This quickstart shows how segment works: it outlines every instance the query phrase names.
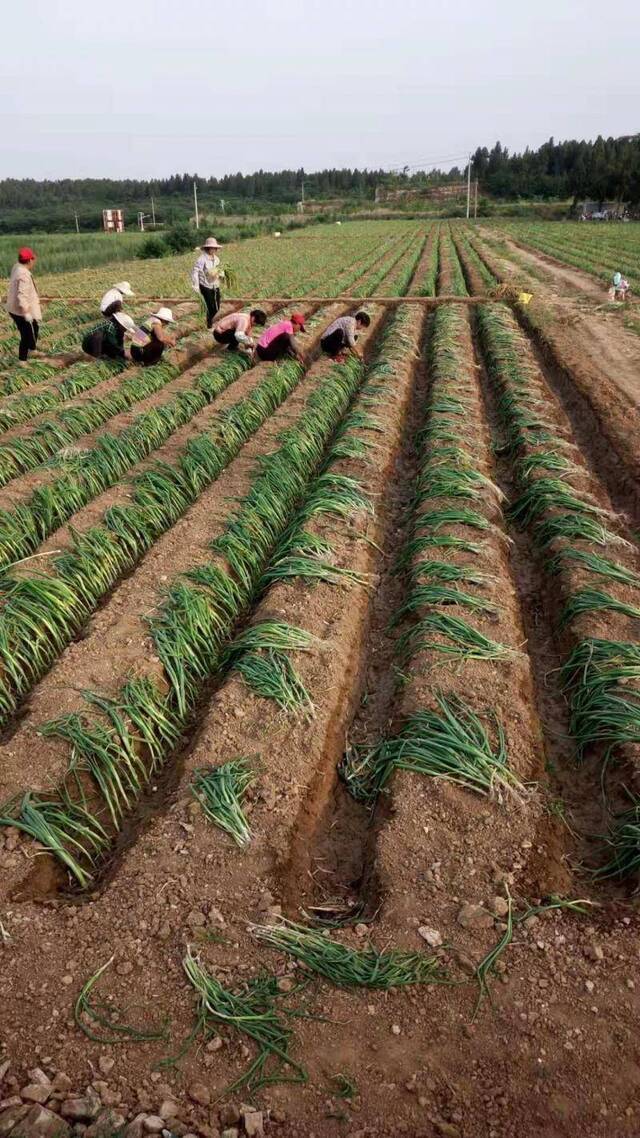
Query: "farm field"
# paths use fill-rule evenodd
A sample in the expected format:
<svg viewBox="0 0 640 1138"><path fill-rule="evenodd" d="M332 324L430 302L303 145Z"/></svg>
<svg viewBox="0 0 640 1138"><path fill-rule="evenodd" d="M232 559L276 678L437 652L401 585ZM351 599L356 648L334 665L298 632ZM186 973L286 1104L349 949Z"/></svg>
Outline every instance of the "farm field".
<svg viewBox="0 0 640 1138"><path fill-rule="evenodd" d="M614 246L588 253L559 225L355 222L244 242L225 251L238 283L226 310L259 299L272 319L296 309L305 312L304 363L256 364L214 347L187 279L193 256L37 277L46 304L40 356L18 368L12 323L0 318L0 1135L91 1138L153 1134L200 1135L498 1138L634 1136L640 1124L638 877L640 870L640 447L637 433L639 340L597 280ZM103 290L121 274L133 282L135 315L145 314L144 297L171 299L178 321L178 345L146 371L70 358ZM363 302L372 320L360 340L364 359L331 363L319 351L325 325ZM636 228L628 224L624 254L632 264Z"/></svg>

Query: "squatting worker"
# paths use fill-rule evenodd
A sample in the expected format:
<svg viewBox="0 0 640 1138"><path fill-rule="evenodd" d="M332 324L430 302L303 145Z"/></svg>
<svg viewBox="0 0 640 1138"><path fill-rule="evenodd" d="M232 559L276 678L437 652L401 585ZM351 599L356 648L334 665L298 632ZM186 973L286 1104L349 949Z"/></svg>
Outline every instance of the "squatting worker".
<svg viewBox="0 0 640 1138"><path fill-rule="evenodd" d="M114 313L122 310L124 302L124 298L130 298L135 295L129 282L123 281L117 283L103 295L100 304L100 310L105 317L111 317Z"/></svg>
<svg viewBox="0 0 640 1138"><path fill-rule="evenodd" d="M618 270L613 275L612 282L609 292L609 300L620 300L625 301L628 297L629 283Z"/></svg>
<svg viewBox="0 0 640 1138"><path fill-rule="evenodd" d="M220 291L221 283L224 278L224 270L220 266L220 259L215 252L222 247L214 237L208 237L201 247L201 253L196 262L192 271L191 278L192 285L195 291L200 293L205 303L207 319L207 328L211 328L216 315L220 307Z"/></svg>
<svg viewBox="0 0 640 1138"><path fill-rule="evenodd" d="M358 311L355 316L347 315L339 317L330 324L323 334L320 342L322 351L337 361L342 361L347 353L361 357L357 347L358 331L370 325L370 317L365 311Z"/></svg>
<svg viewBox="0 0 640 1138"><path fill-rule="evenodd" d="M289 319L282 320L268 327L258 340L256 347L256 353L259 359L265 361L275 361L287 356L296 358L304 363L304 358L294 338L298 332L305 330L305 317L300 313L293 313Z"/></svg>
<svg viewBox="0 0 640 1138"><path fill-rule="evenodd" d="M40 301L32 273L36 260L36 253L30 247L24 247L19 250L17 263L12 267L9 282L6 307L20 334L19 359L22 363L27 361L29 351L36 349L42 315Z"/></svg>
<svg viewBox="0 0 640 1138"><path fill-rule="evenodd" d="M158 363L162 356L165 348L175 346L175 337L170 334L168 326L174 322L172 311L166 307L162 307L139 325L130 349L132 362L148 366Z"/></svg>
<svg viewBox="0 0 640 1138"><path fill-rule="evenodd" d="M234 351L239 348L250 349L254 347L254 341L251 336L251 332L254 326L265 326L267 317L263 310L256 308L248 312L233 312L217 321L213 329L213 337L218 344L227 345L228 350Z"/></svg>
<svg viewBox="0 0 640 1138"><path fill-rule="evenodd" d="M82 350L93 357L105 357L110 359L123 360L127 357L124 342L125 333L135 333L136 327L134 322L130 315L117 311L108 318L87 332L83 338L82 343Z"/></svg>

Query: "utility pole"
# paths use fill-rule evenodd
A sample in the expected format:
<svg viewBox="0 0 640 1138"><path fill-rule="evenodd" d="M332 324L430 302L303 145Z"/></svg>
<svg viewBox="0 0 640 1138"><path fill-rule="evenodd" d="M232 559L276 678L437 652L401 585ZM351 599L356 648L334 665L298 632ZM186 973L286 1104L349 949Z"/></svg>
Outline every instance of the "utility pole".
<svg viewBox="0 0 640 1138"><path fill-rule="evenodd" d="M74 214L76 231L78 234L80 233L78 216L77 211Z"/></svg>
<svg viewBox="0 0 640 1138"><path fill-rule="evenodd" d="M194 178L193 185L194 202L195 214L195 225L196 229L199 229L199 215L198 211L197 190L196 180Z"/></svg>
<svg viewBox="0 0 640 1138"><path fill-rule="evenodd" d="M477 220L478 198L478 180L476 177L475 182L474 207L474 220Z"/></svg>
<svg viewBox="0 0 640 1138"><path fill-rule="evenodd" d="M468 160L467 185L467 198L466 217L468 221L470 217L470 205L471 183L471 155L469 155Z"/></svg>
<svg viewBox="0 0 640 1138"><path fill-rule="evenodd" d="M304 185L305 187L304 179L302 179L301 184L301 204L302 208L301 211L303 214L304 210L304 205L305 201L304 194Z"/></svg>
<svg viewBox="0 0 640 1138"><path fill-rule="evenodd" d="M155 208L153 195L151 195L151 207L152 223L155 230L156 225Z"/></svg>

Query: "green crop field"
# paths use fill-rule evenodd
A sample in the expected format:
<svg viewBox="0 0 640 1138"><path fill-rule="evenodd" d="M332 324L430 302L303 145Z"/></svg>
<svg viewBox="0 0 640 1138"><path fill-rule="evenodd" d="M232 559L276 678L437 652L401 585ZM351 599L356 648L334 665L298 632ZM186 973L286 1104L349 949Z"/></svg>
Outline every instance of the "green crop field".
<svg viewBox="0 0 640 1138"><path fill-rule="evenodd" d="M83 264L62 271L60 258L81 256L73 241L28 238L41 254L35 275L45 301L39 353L18 364L16 329L0 312L0 1040L29 1080L7 1082L0 1123L53 1117L44 1135L97 1138L104 1134L232 1135L305 1133L295 1111L318 1114L317 1135L381 1134L358 1087L366 1079L394 1134L397 1094L412 1112L403 1134L515 1134L521 1120L501 1129L459 1124L451 1072L441 1079L441 1039L499 1058L473 1067L485 1097L512 1094L503 1072L511 1055L545 1099L551 1061L531 1039L534 1022L581 1066L599 1021L632 1070L634 1031L615 1036L610 1015L626 1016L634 994L640 861L640 565L637 412L628 378L638 342L603 287L615 267L640 285L640 227L403 220L324 225L228 244L221 253L235 286L222 300L224 314L260 300L270 325L302 311L301 356L269 363L215 343L189 280L195 254L137 261L135 238L82 238ZM162 300L173 305L177 342L154 367L90 359L78 352L83 335L98 319L101 293L121 276L134 286L129 311L139 320ZM366 308L355 350L329 359L321 340L329 324ZM593 276L562 282L549 261L526 265L530 248ZM603 1116L592 1131L560 1122L556 1133L628 1133ZM607 348L590 359L589 322ZM600 950L616 932L608 973ZM66 1087L91 1085L68 1107ZM125 1115L147 1119L125 1132Z"/></svg>

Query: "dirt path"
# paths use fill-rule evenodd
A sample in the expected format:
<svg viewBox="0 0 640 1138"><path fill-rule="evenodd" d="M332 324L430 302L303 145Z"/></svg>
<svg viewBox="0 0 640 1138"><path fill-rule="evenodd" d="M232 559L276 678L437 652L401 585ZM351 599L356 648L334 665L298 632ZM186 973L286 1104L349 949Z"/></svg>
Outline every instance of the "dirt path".
<svg viewBox="0 0 640 1138"><path fill-rule="evenodd" d="M532 265L542 269L549 281L549 291L540 296L540 283L534 279L530 280L531 291L546 312L542 317L542 323L554 322L555 331L578 366L588 368L604 374L622 393L633 411L640 409L640 338L622 326L619 310L597 311L590 302L594 300L606 305L606 297L586 274L559 266L506 240L506 244ZM505 279L512 277L522 279L523 273L520 265L500 256L491 249L490 256L501 267ZM558 286L559 282L568 284L578 296L566 296ZM580 302L580 297L586 301L586 305Z"/></svg>

